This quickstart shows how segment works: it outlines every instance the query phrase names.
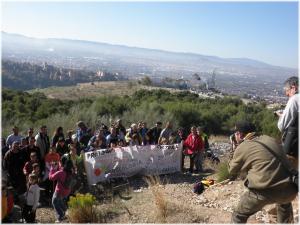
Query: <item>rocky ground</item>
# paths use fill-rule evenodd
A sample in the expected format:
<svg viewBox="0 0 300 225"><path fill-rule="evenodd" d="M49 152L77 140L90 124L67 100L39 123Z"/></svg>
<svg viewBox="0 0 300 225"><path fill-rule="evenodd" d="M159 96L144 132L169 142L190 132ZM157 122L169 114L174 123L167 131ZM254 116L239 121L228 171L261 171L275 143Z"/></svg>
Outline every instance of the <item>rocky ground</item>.
<svg viewBox="0 0 300 225"><path fill-rule="evenodd" d="M159 176L160 184L153 186L149 185L142 177L133 177L129 179L131 190L131 199L127 200L116 198L113 203L109 203L110 207L114 208L114 213L107 218L107 223L230 223L231 213L238 202L240 197L245 190L242 181L234 181L222 184L213 185L208 188L200 195L193 193L193 185L204 177L216 179L215 174L216 166L209 161L205 162L206 173L197 174L179 173ZM268 205L265 208L249 218L248 223L276 223L276 212L274 205ZM53 223L55 220L54 211L50 205L47 207L43 206L37 210L37 221L40 223ZM229 147L229 143L212 143L211 146L214 151L221 158L225 157ZM162 218L161 213L162 209L156 204L156 195L153 191L154 187L158 188L166 210L165 217ZM295 223L298 223L298 197L293 202ZM187 159L186 164L186 168L189 163ZM63 222L68 223L69 219Z"/></svg>

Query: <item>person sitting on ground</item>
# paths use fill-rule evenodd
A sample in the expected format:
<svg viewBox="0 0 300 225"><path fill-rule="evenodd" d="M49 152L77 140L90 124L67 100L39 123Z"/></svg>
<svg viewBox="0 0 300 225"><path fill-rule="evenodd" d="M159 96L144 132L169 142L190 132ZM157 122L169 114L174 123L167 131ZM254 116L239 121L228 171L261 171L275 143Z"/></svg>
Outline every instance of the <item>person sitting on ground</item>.
<svg viewBox="0 0 300 225"><path fill-rule="evenodd" d="M110 132L108 128L105 124L102 123L100 127L100 129L104 130L103 131L103 135L104 133L105 139L110 133Z"/></svg>
<svg viewBox="0 0 300 225"><path fill-rule="evenodd" d="M57 127L53 135L51 144L52 148L54 146L56 146L57 142L62 139L65 140L63 130L64 129L60 126L61 127Z"/></svg>
<svg viewBox="0 0 300 225"><path fill-rule="evenodd" d="M26 193L25 194L25 204L22 211L22 215L26 222L27 223L35 223L36 215L36 210L38 206L40 195L40 188L38 185L38 178L35 174L31 174L29 175L28 184L28 189Z"/></svg>
<svg viewBox="0 0 300 225"><path fill-rule="evenodd" d="M192 126L191 128L191 132L184 142L183 146L184 148L184 150L182 155L182 159L181 166L183 171L184 165L184 159L186 155L189 156L190 160L190 167L189 172L192 173L194 172L194 164L196 160L196 166L197 172L199 172L203 171L202 164L203 158L204 144L202 140L197 133L197 130L195 126Z"/></svg>
<svg viewBox="0 0 300 225"><path fill-rule="evenodd" d="M106 138L106 146L110 146L111 148L111 143L115 144L116 146L119 138L116 131L116 128L112 126L110 129L110 133Z"/></svg>
<svg viewBox="0 0 300 225"><path fill-rule="evenodd" d="M18 141L16 142L21 142L21 140L22 136L20 135L19 134L19 128L16 126L15 125L12 129L13 133L8 136L6 142L6 143L9 148L11 147L13 142Z"/></svg>
<svg viewBox="0 0 300 225"><path fill-rule="evenodd" d="M229 164L229 171L231 176L231 180L235 179L239 173L247 173L244 184L247 188L247 192L242 195L239 202L232 215L232 223L246 223L249 217L262 209L266 204L277 204L277 223L293 223L293 211L291 202L296 196L298 192L296 186L290 180L290 173L284 165L291 165L281 147L275 139L266 135L257 136L255 125L246 121L241 121L236 123L236 130L235 134L237 142L241 142L234 152L233 158Z"/></svg>
<svg viewBox="0 0 300 225"><path fill-rule="evenodd" d="M76 136L78 140L78 141L82 146L87 147L89 141L92 135L91 136L89 128L85 125L85 123L83 121L79 121L78 123L77 121L78 130L77 128Z"/></svg>
<svg viewBox="0 0 300 225"><path fill-rule="evenodd" d="M120 147L125 147L126 145L125 141L123 139L119 139L118 142L117 146Z"/></svg>
<svg viewBox="0 0 300 225"><path fill-rule="evenodd" d="M89 141L88 146L89 150L97 148L103 149L106 148L106 138L105 138L103 129L100 129Z"/></svg>
<svg viewBox="0 0 300 225"><path fill-rule="evenodd" d="M116 122L116 126L115 124L117 134L120 138L121 139L125 140L126 130L127 129L123 126L121 118L120 120L119 118Z"/></svg>
<svg viewBox="0 0 300 225"><path fill-rule="evenodd" d="M60 156L61 157L68 152L68 149L69 151L67 144L66 146L65 141L63 137L60 137L56 145L56 151Z"/></svg>
<svg viewBox="0 0 300 225"><path fill-rule="evenodd" d="M138 133L134 133L133 132L132 137L129 143L130 146L139 145L141 145L142 144L141 139L142 138L140 138Z"/></svg>
<svg viewBox="0 0 300 225"><path fill-rule="evenodd" d="M132 123L130 128L127 132L126 136L125 137L126 143L129 145L141 145L142 141L142 138L139 132L138 131L138 126L134 123ZM133 135L135 138L135 140L133 140Z"/></svg>
<svg viewBox="0 0 300 225"><path fill-rule="evenodd" d="M148 130L147 135L149 139L149 143L153 145L157 145L158 144L158 140L160 136L160 134L162 130L161 125L162 127L162 123L159 121L158 121L155 126Z"/></svg>
<svg viewBox="0 0 300 225"><path fill-rule="evenodd" d="M161 146L162 142L162 138L165 138L169 143L169 140L170 136L173 131L172 130L172 124L169 120L166 124L165 128L161 131L160 136L158 141L158 145L159 143Z"/></svg>

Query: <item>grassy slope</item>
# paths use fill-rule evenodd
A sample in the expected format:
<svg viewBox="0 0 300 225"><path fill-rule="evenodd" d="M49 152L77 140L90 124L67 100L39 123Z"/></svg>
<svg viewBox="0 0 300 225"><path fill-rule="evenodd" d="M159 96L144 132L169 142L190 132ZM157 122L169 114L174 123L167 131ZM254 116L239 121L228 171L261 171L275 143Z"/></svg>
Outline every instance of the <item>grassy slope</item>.
<svg viewBox="0 0 300 225"><path fill-rule="evenodd" d="M39 92L43 93L50 98L69 99L73 99L73 100L81 98L92 97L96 97L112 95L121 96L128 95L132 95L136 91L142 89L146 89L150 90L155 89L161 89L158 87L152 87L141 85L131 81L108 81L106 82L94 82L94 84L88 83L80 83L75 86L59 87L52 87L41 89L36 89L28 91L30 93ZM171 92L175 92L180 90L168 88L162 88Z"/></svg>

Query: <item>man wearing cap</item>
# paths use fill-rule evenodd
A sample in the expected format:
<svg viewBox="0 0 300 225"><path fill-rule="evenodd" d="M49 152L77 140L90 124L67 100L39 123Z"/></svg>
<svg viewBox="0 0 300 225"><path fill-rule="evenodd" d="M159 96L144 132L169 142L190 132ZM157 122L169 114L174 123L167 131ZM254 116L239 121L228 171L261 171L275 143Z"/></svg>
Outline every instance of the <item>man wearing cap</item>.
<svg viewBox="0 0 300 225"><path fill-rule="evenodd" d="M236 132L235 134L237 141L242 143L236 148L233 158L230 162L229 171L232 177L236 177L239 172L248 174L247 175L244 183L248 190L242 195L238 204L232 215L232 223L246 223L248 218L263 208L266 204L277 204L277 222L282 223L289 223L293 221L293 213L291 201L294 199L297 194L297 190L294 184L290 183L290 174L287 169L283 166L280 160L275 159L275 157L267 148L267 147L283 161L287 164L290 164L285 154L282 150L281 146L277 143L275 139L266 135L259 136L255 133L255 129L254 125L248 122L243 121L236 124Z"/></svg>

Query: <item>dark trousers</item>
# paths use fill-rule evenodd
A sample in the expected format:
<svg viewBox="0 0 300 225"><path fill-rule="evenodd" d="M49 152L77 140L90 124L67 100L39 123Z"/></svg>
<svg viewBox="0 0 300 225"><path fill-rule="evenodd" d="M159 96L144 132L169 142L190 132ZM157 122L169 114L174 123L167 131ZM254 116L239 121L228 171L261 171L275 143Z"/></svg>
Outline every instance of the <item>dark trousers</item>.
<svg viewBox="0 0 300 225"><path fill-rule="evenodd" d="M293 184L284 184L274 188L260 190L256 190L250 189L242 195L239 203L232 215L232 223L246 223L249 217L262 209L265 205L270 204L276 203L277 207L277 223L293 223L293 213L291 201L296 197L297 191Z"/></svg>
<svg viewBox="0 0 300 225"><path fill-rule="evenodd" d="M22 217L25 219L26 223L35 223L36 213L36 211L32 211L32 206L30 206L26 204L25 203L22 213Z"/></svg>
<svg viewBox="0 0 300 225"><path fill-rule="evenodd" d="M189 172L192 173L193 173L194 169L193 171L194 167L195 161L195 155L188 155L182 154L181 168L183 172L184 166L184 160L187 155L190 159L190 165Z"/></svg>

